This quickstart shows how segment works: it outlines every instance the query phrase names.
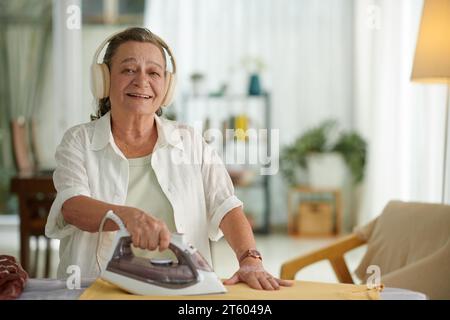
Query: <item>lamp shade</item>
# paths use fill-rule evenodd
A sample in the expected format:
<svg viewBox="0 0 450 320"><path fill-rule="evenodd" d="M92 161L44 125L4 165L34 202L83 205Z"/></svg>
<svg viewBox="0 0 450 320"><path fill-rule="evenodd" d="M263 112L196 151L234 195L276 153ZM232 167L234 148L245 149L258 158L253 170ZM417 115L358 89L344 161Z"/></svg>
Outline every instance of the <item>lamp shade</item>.
<svg viewBox="0 0 450 320"><path fill-rule="evenodd" d="M413 81L424 82L438 82L447 83L450 79L450 0L425 0L423 10L417 42L411 78Z"/></svg>

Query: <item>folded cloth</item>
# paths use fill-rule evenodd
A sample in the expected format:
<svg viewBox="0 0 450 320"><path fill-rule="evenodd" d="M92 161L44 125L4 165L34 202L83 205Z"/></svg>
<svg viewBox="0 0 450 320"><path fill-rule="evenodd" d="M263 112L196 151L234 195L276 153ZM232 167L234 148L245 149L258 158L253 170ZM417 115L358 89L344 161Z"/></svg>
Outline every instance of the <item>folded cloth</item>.
<svg viewBox="0 0 450 320"><path fill-rule="evenodd" d="M5 255L0 255L0 300L9 300L18 298L22 292L25 286L28 276L26 272L16 260L13 256Z"/></svg>

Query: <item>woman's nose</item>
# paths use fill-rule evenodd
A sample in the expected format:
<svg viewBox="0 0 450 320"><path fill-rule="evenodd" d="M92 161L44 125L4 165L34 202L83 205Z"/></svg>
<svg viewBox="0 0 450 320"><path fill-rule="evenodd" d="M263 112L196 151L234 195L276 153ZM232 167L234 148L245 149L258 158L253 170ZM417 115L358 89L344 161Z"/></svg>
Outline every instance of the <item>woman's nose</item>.
<svg viewBox="0 0 450 320"><path fill-rule="evenodd" d="M144 88L149 86L149 80L146 73L144 72L137 72L135 77L133 83L135 86Z"/></svg>

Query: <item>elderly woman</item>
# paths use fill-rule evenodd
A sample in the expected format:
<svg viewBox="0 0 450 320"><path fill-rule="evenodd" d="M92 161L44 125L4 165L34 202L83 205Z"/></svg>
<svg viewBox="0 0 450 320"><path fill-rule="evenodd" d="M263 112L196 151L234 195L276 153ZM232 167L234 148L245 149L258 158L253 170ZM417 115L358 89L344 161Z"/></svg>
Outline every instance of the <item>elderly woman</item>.
<svg viewBox="0 0 450 320"><path fill-rule="evenodd" d="M145 28L130 28L113 36L104 42L107 46L103 66L94 61L93 92L100 101L96 121L75 126L67 131L56 151L57 168L54 173L54 182L57 192L46 226L46 236L60 239L60 263L58 269L58 278L68 277L66 271L69 265L79 265L82 277L96 277L100 273L96 263L98 233L101 220L110 209L121 218L130 234L134 247L154 251L167 252L172 232L183 233L189 243L193 244L211 264L211 254L208 238L216 242L223 234L235 253L241 268L224 284L247 283L251 288L272 290L291 283L273 277L264 270L261 257L256 248L251 228L243 212L242 203L235 195L231 179L219 157L192 128L161 118L161 107L169 103L174 83L175 61L164 41ZM104 227L105 232L98 249L99 261L105 263L117 225L108 219ZM167 70L170 62L172 70ZM97 79L99 71L102 79ZM101 50L101 45L94 60Z"/></svg>

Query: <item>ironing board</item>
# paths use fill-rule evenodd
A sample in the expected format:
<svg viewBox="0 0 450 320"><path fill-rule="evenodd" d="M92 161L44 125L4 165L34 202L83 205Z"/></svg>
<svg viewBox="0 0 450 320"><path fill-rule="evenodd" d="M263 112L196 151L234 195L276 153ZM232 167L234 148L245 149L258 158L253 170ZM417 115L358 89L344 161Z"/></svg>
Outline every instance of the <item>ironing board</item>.
<svg viewBox="0 0 450 320"><path fill-rule="evenodd" d="M355 285L327 283L296 281L292 287L281 287L280 290L270 291L250 289L247 285L240 283L235 285L225 286L228 292L224 294L201 295L179 296L139 296L130 294L110 283L101 279L98 279L82 293L79 299L84 300L100 299L105 300L113 299L126 300L227 300L377 300L380 298L378 289L369 289L363 285Z"/></svg>
<svg viewBox="0 0 450 320"><path fill-rule="evenodd" d="M49 279L35 279L33 278L28 280L25 288L18 300L65 300L88 299L94 299L92 291L98 284L103 285L101 281L96 282L96 279L81 279L81 288L72 290L67 289L65 280ZM380 300L423 300L427 298L424 294L403 289L393 288L385 288L379 294ZM251 299L256 299L255 295L263 292L253 290L240 284L235 286L227 286L227 289L235 294L243 294L250 291L252 295ZM293 291L295 292L298 290L297 285L302 285L306 288L312 284L312 282L297 281ZM332 288L336 291L336 284L321 284L328 288ZM119 289L113 287L113 292L118 292L122 295L128 295ZM316 297L310 296L311 297L301 296L294 299L313 299ZM205 299L205 296L197 296L196 299ZM220 299L227 299L226 295L221 295ZM290 288L281 288L282 295L285 295L284 289ZM280 297L269 297L269 299L280 299ZM159 297L159 299L167 299L167 297ZM293 292L289 292L288 294L292 297ZM188 298L186 297L183 299L195 299L192 297ZM322 296L317 299L326 299ZM140 298L135 296L130 296L133 298ZM175 299L181 299L184 297L178 297ZM233 291L236 286L237 292ZM113 298L110 296L103 299ZM96 296L98 292L93 291ZM279 295L276 291L274 295ZM233 299L233 297L228 297L228 299ZM338 285L340 288L343 284ZM158 297L151 297L154 299ZM100 299L98 296L96 299ZM246 299L250 299L248 296Z"/></svg>

